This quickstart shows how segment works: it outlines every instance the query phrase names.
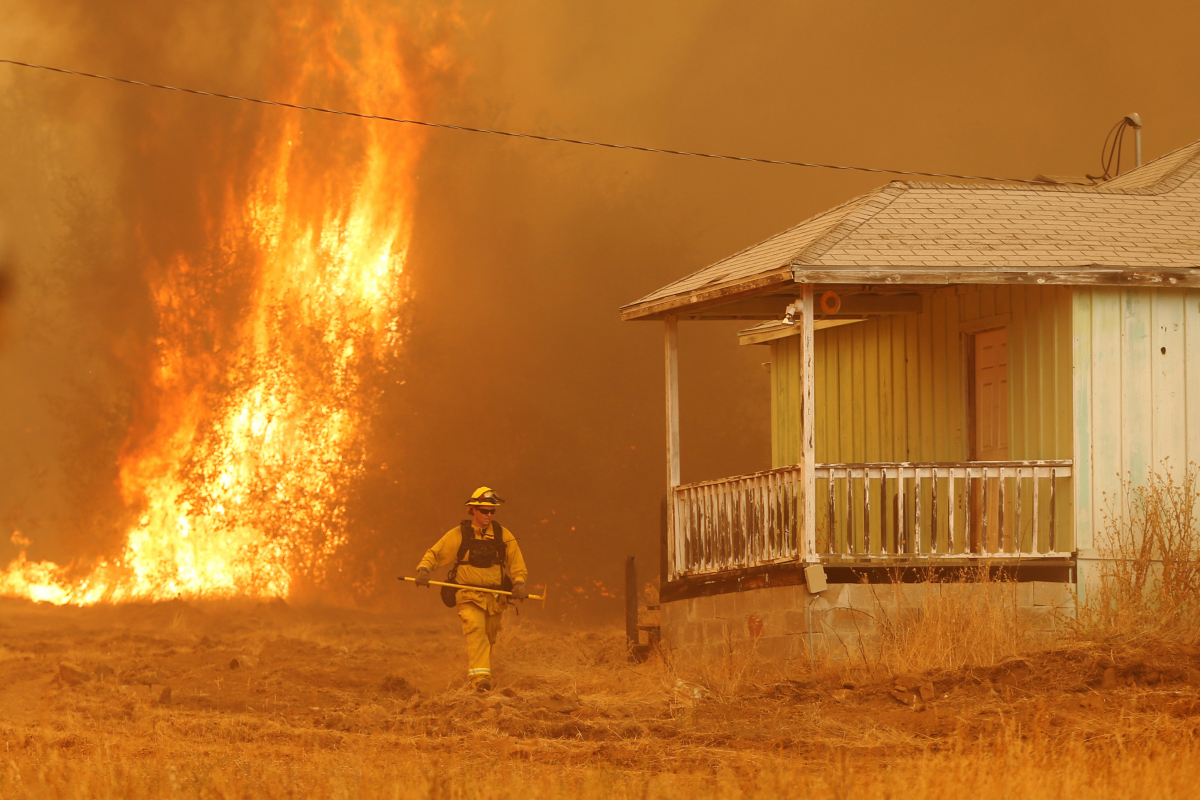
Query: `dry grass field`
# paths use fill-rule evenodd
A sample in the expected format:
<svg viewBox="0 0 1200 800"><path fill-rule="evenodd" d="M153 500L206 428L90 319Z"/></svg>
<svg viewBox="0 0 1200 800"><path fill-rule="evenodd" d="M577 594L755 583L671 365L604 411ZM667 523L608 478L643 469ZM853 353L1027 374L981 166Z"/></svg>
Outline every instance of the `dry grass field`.
<svg viewBox="0 0 1200 800"><path fill-rule="evenodd" d="M0 797L266 797L609 798L618 797L893 797L900 793L934 797L1058 798L1068 795L1171 797L1193 795L1200 777L1200 649L1149 637L1078 638L1048 650L994 653L982 663L897 675L888 663L770 666L757 663L752 648L737 648L718 664L694 665L659 655L630 665L618 630L557 628L532 610L519 618L509 614L497 653L497 692L481 696L466 690L458 619L450 612L428 619L272 603L190 603L62 608L0 599Z"/></svg>

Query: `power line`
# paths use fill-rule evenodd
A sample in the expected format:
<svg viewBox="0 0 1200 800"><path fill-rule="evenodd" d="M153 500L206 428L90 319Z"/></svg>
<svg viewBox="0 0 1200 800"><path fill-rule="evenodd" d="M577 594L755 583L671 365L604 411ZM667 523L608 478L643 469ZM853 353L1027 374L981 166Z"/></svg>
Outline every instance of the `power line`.
<svg viewBox="0 0 1200 800"><path fill-rule="evenodd" d="M1061 182L1015 178L1007 178L827 164L686 151L626 144L620 144L466 126L327 108L187 88L73 70L0 58L0 63L69 75L194 95L370 120L547 142L570 144L651 153L763 164L936 178L950 178L968 180L1006 182L1040 185L1053 185Z"/></svg>

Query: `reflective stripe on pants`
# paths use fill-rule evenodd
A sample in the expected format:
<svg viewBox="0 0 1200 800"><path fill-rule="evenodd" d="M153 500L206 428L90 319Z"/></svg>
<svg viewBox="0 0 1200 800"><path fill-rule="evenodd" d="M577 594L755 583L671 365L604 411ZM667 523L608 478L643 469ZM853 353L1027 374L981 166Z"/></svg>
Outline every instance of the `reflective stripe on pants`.
<svg viewBox="0 0 1200 800"><path fill-rule="evenodd" d="M490 659L491 647L495 642L501 628L502 612L491 614L475 603L459 603L456 608L463 624L463 631L466 641L468 660L468 676L473 684L491 677Z"/></svg>

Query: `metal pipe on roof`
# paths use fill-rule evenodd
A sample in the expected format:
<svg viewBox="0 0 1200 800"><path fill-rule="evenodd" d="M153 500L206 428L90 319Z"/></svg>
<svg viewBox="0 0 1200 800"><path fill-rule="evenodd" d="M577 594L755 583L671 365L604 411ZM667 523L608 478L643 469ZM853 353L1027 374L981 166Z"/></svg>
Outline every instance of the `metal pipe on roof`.
<svg viewBox="0 0 1200 800"><path fill-rule="evenodd" d="M1139 114L1135 112L1126 116L1125 120L1135 129L1135 134L1136 166L1142 166L1142 140L1141 136L1142 130L1142 124Z"/></svg>

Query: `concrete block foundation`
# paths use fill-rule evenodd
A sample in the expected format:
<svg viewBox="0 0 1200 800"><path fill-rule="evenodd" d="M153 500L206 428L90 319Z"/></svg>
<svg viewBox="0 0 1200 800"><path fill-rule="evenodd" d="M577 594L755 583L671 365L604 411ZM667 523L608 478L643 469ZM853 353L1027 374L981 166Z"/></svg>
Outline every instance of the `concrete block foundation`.
<svg viewBox="0 0 1200 800"><path fill-rule="evenodd" d="M680 657L719 657L750 646L760 660L776 662L829 658L858 658L906 626L918 625L935 614L948 614L948 619L1012 621L1015 629L1032 641L1048 642L1060 635L1075 613L1075 593L1073 584L1031 581L1015 583L956 583L830 584L823 593L810 594L803 585L762 588L663 603L660 618L663 647Z"/></svg>

